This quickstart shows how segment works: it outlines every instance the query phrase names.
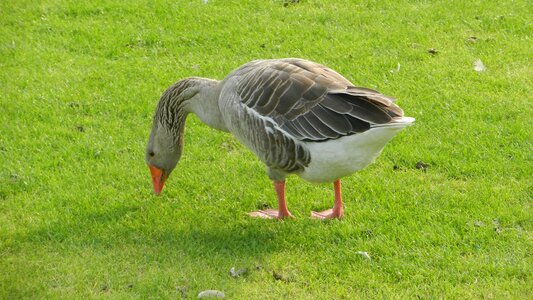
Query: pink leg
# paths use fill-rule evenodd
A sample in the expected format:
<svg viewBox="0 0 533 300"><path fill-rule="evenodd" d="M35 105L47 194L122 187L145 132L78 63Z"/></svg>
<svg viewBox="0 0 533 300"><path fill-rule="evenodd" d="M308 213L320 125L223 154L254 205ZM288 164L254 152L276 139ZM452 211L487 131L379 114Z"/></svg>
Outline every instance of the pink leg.
<svg viewBox="0 0 533 300"><path fill-rule="evenodd" d="M276 191L278 200L278 210L272 209L261 210L254 212L250 212L249 215L253 217L265 218L270 219L283 219L289 217L293 217L291 213L288 210L285 197L285 180L281 180L279 181L273 181L274 187Z"/></svg>
<svg viewBox="0 0 533 300"><path fill-rule="evenodd" d="M334 182L335 198L334 207L331 209L326 210L321 212L316 212L312 211L311 216L313 218L324 220L325 219L338 219L342 218L344 213L342 200L341 189L341 184L340 179L339 179Z"/></svg>

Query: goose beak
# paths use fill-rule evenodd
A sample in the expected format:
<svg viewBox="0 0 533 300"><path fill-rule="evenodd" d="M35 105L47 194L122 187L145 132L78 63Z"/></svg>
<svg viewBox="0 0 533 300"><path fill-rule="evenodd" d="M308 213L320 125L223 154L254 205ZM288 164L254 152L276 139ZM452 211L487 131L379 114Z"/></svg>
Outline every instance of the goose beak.
<svg viewBox="0 0 533 300"><path fill-rule="evenodd" d="M158 195L160 194L163 188L165 182L168 176L168 174L164 171L154 166L150 165L149 168L151 173L154 190L155 194Z"/></svg>

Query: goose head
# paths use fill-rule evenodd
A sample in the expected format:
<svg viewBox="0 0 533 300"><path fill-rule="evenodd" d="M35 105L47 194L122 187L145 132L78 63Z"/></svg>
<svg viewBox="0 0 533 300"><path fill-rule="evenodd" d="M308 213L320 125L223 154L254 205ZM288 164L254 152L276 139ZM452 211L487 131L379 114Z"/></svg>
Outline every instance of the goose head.
<svg viewBox="0 0 533 300"><path fill-rule="evenodd" d="M154 124L150 136L146 150L145 159L150 170L155 194L159 195L163 188L165 182L168 177L175 168L178 163L182 153L183 145L183 125L179 130L177 135L171 131L162 124Z"/></svg>
<svg viewBox="0 0 533 300"><path fill-rule="evenodd" d="M197 94L198 88L188 80L181 80L166 90L163 94L157 106L153 121L152 128L146 149L145 160L150 170L155 194L159 195L163 188L165 182L178 163L182 153L183 145L183 138L185 122L188 112L185 108L186 103Z"/></svg>
<svg viewBox="0 0 533 300"><path fill-rule="evenodd" d="M151 131L146 149L145 159L151 172L154 189L155 194L159 195L163 188L165 182L178 163L182 153L185 122L187 116L190 112L194 113L205 123L215 128L226 131L225 125L220 116L217 102L218 85L219 81L205 78L195 77L190 77L179 81L167 89L162 95L157 106L154 117Z"/></svg>

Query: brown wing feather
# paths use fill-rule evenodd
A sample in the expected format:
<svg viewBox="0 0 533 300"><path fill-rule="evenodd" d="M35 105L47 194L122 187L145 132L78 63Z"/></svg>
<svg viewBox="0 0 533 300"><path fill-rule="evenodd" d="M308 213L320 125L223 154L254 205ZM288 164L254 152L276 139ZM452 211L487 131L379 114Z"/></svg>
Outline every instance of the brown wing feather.
<svg viewBox="0 0 533 300"><path fill-rule="evenodd" d="M299 140L312 141L324 141L366 131L374 124L384 124L390 122L393 118L403 116L403 111L393 103L394 99L371 89L356 87L350 82L338 73L322 65L302 59L257 60L246 64L233 72L230 76L238 78L237 92L243 103L261 115L275 120L281 128Z"/></svg>

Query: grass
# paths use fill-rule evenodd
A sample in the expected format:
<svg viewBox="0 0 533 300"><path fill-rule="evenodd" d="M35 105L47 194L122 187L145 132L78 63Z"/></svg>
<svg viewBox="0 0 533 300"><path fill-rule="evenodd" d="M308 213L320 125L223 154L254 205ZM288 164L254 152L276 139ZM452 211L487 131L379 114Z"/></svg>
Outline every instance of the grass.
<svg viewBox="0 0 533 300"><path fill-rule="evenodd" d="M531 95L532 87L531 47L533 7L526 1L299 1L208 1L42 1L1 1L0 12L0 298L193 298L204 289L223 290L230 299L455 298L532 298L532 168ZM397 97L406 114L417 118L417 123L392 141L374 165L343 180L347 215L342 221L320 222L309 220L309 210L331 207L334 195L330 185L312 185L292 176L288 181L287 201L297 220L275 222L251 219L245 215L262 203L276 205L275 194L260 162L231 136L210 129L192 115L187 121L185 154L160 198L153 196L149 173L142 158L154 108L162 91L176 80L192 75L221 79L233 69L251 59L300 56L332 67L357 84ZM231 267L250 270L238 279L228 275ZM480 58L486 66L486 72L474 72L473 62ZM428 169L414 167L419 161L429 164ZM372 260L367 260L356 251L367 251Z"/></svg>

